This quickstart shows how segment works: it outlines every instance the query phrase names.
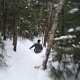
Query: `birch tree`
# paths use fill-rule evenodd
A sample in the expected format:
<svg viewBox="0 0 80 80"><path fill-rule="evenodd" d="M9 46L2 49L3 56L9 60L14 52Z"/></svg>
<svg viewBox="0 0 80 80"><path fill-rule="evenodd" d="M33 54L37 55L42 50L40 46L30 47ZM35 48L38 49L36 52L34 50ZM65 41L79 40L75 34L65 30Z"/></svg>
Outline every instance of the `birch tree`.
<svg viewBox="0 0 80 80"><path fill-rule="evenodd" d="M65 0L60 0L59 5L54 16L53 26L52 24L51 32L49 36L48 43L45 55L46 57L44 61L43 62L42 67L43 65L43 70L47 69L46 68L47 63L50 52L51 48L53 44L54 37L56 29L58 25L59 16L61 12L64 5Z"/></svg>
<svg viewBox="0 0 80 80"><path fill-rule="evenodd" d="M46 46L47 39L49 31L50 23L51 16L52 10L52 2L47 2L47 16L46 23L46 27L44 35L44 46Z"/></svg>

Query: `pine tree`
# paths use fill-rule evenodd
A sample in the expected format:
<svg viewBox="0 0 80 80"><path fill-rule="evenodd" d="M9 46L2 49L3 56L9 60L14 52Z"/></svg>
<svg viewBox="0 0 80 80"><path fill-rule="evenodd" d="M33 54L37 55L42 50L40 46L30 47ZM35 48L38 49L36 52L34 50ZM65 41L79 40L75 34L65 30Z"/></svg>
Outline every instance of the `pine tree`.
<svg viewBox="0 0 80 80"><path fill-rule="evenodd" d="M0 36L0 68L6 67L7 65L5 59L6 55L5 46Z"/></svg>
<svg viewBox="0 0 80 80"><path fill-rule="evenodd" d="M80 20L79 16L80 12L80 8L79 10L80 5L78 4L79 2L78 0L76 1L72 0L68 0L67 2L66 0L66 3L64 7L64 14L62 15L60 15L58 27L56 32L54 41L53 46L54 51L56 51L56 55L53 55L52 57L53 59L50 63L50 65L51 73L54 74L56 73L51 71L54 70L54 66L52 64L57 61L58 61L60 66L59 67L58 69L56 74L60 72L57 72L59 69L63 74L62 74L64 77L64 72L66 75L67 77L68 75L68 78L72 76L75 78L73 79L78 78L80 69L80 61L79 63L80 59L79 60L80 52L80 46L79 39L80 29L79 24L80 26L79 20ZM73 69L69 69L69 67L67 66L71 66L72 68ZM73 73L75 68L76 72L75 74ZM78 68L76 68L76 65L78 65ZM64 27L61 26L64 24ZM76 10L76 11L74 10L75 8ZM61 70L65 70L65 72L64 71ZM60 67L61 66L63 67Z"/></svg>

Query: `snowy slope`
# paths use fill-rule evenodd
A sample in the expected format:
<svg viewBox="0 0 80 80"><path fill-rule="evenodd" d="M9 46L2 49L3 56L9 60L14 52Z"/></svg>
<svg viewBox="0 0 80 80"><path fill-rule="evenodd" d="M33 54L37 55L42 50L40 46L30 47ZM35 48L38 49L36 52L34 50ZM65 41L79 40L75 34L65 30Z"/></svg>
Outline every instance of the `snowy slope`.
<svg viewBox="0 0 80 80"><path fill-rule="evenodd" d="M35 54L33 51L33 49L30 50L29 48L36 40L36 39L32 42L28 40L23 40L23 41L20 39L18 39L17 48L17 52L14 52L13 50L12 41L9 40L5 41L6 46L5 47L7 51L7 55L11 57L8 57L7 60L7 64L10 66L5 69L0 69L0 80L51 80L49 76L48 77L48 73L49 72L45 71L42 70L41 67L42 64L45 52L45 48L40 54ZM39 67L38 69L34 67L36 66L40 67L40 69Z"/></svg>

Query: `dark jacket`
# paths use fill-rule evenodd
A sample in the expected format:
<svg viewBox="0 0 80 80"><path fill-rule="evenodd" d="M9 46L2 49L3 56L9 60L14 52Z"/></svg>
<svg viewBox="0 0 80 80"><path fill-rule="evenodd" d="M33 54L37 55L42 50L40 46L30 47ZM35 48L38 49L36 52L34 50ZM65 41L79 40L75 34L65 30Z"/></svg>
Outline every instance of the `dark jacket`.
<svg viewBox="0 0 80 80"><path fill-rule="evenodd" d="M40 53L41 51L42 49L43 51L43 48L41 44L40 43L37 43L33 44L30 48L30 49L34 47L35 47L34 50L35 53Z"/></svg>

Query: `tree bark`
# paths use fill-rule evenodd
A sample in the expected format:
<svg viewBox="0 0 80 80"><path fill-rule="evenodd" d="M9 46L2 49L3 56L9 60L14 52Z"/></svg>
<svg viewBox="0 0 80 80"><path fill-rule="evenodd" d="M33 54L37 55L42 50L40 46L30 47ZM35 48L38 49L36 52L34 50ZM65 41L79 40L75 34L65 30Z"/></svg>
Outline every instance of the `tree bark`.
<svg viewBox="0 0 80 80"><path fill-rule="evenodd" d="M13 43L14 49L13 49L16 53L17 43L17 32L18 20L18 5L16 1L14 4L14 20L13 33Z"/></svg>
<svg viewBox="0 0 80 80"><path fill-rule="evenodd" d="M64 6L63 6L61 15L62 21L61 33L61 36L65 35L64 34Z"/></svg>
<svg viewBox="0 0 80 80"><path fill-rule="evenodd" d="M7 16L7 2L3 0L2 1L2 7L3 19L3 33L2 31L3 35L3 40L6 40L6 28Z"/></svg>
<svg viewBox="0 0 80 80"><path fill-rule="evenodd" d="M46 44L48 36L50 24L51 15L52 11L52 3L51 2L47 2L47 16L46 23L46 27L44 35L44 46L46 46Z"/></svg>
<svg viewBox="0 0 80 80"><path fill-rule="evenodd" d="M54 21L52 27L51 32L49 36L48 43L45 55L46 57L44 61L43 62L42 67L43 65L43 70L47 69L46 68L47 63L49 55L50 55L50 51L53 44L54 37L55 31L58 25L59 15L61 12L64 5L64 1L66 0L60 0L60 2L56 12L54 16L55 16L54 19Z"/></svg>

